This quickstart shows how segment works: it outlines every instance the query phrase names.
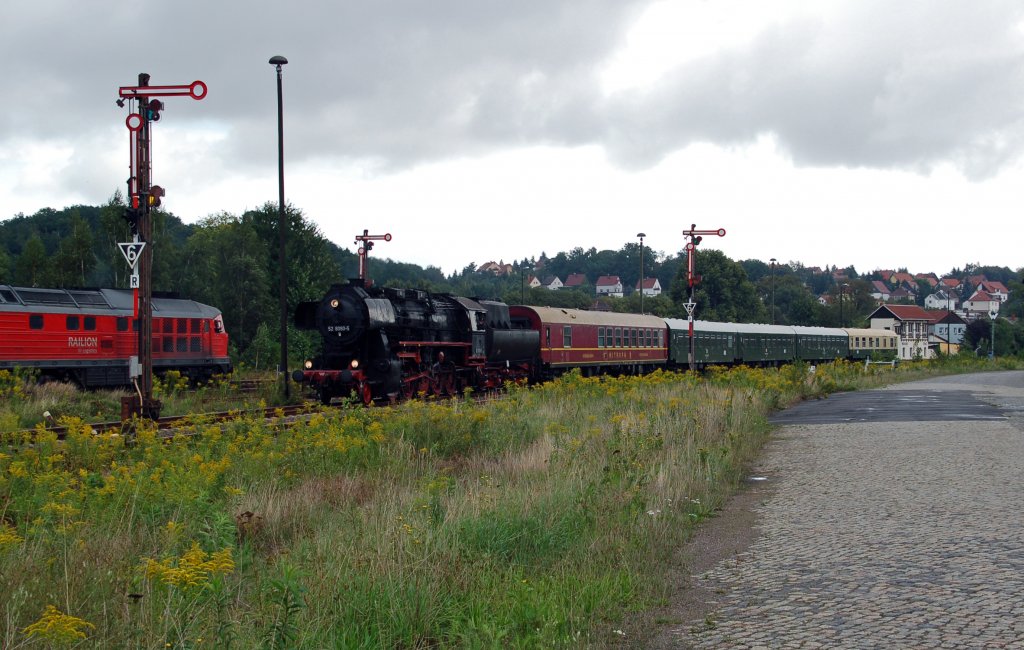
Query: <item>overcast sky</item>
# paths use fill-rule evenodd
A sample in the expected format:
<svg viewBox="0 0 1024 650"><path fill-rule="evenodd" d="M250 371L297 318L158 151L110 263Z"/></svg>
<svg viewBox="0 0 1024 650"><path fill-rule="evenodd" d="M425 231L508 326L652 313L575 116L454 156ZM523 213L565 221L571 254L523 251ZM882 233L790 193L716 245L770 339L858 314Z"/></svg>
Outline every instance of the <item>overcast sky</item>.
<svg viewBox="0 0 1024 650"><path fill-rule="evenodd" d="M642 231L653 251L677 253L687 227L728 230L726 237L704 239L734 259L799 261L809 266L855 265L859 272L898 267L942 273L969 263L1024 267L1019 219L1024 182L1024 4L1016 0L784 1L762 0L399 0L237 1L5 0L0 11L0 54L4 63L0 125L0 218L81 203L101 204L125 184L128 173L127 109L115 106L118 87L136 85L139 72L150 73L152 85L209 84L206 99L168 98L162 121L154 125L154 182L166 188L165 207L188 223L224 211L236 214L278 199L276 77L268 58L283 54L286 197L338 245L354 250L353 237L364 230L394 235L373 254L453 271L473 262L508 261L581 247L619 249Z"/></svg>

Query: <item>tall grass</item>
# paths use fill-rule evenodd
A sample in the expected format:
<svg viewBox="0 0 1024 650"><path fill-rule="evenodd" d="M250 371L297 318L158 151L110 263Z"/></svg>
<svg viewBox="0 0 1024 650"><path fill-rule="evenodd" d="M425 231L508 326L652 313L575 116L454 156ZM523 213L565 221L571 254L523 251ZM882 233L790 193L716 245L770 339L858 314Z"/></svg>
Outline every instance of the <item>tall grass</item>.
<svg viewBox="0 0 1024 650"><path fill-rule="evenodd" d="M120 436L96 436L79 420L67 418L70 429L66 442L41 434L32 446L5 447L0 460L0 645L8 647L256 648L571 647L614 644L629 616L663 602L666 560L693 526L716 511L770 432L765 416L773 409L804 397L862 384L950 371L950 366L922 364L891 370L832 363L814 371L796 365L779 370L739 368L705 375L658 373L645 377L592 379L573 375L532 390L513 388L501 402L410 403L397 408L324 411L292 427L250 419L222 425L196 421L187 435L167 442L144 430L128 444Z"/></svg>

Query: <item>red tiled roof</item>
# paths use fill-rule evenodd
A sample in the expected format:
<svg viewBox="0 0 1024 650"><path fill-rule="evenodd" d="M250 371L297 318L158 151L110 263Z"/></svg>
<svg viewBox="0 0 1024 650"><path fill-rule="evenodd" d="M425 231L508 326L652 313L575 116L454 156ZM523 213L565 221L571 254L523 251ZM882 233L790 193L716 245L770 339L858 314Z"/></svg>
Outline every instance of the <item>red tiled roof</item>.
<svg viewBox="0 0 1024 650"><path fill-rule="evenodd" d="M586 283L587 280L585 274L570 274L566 280L563 286L569 287L573 287L580 286Z"/></svg>
<svg viewBox="0 0 1024 650"><path fill-rule="evenodd" d="M657 278L643 278L643 289L655 289L655 283L657 282ZM638 289L640 284L638 281L637 285Z"/></svg>
<svg viewBox="0 0 1024 650"><path fill-rule="evenodd" d="M1009 293L1006 287L1001 282L995 281L986 281L982 282L980 287L984 290L989 293L998 292L1002 293L1007 294Z"/></svg>
<svg viewBox="0 0 1024 650"><path fill-rule="evenodd" d="M609 286L619 284L621 283L619 276L600 276L597 280L595 286Z"/></svg>

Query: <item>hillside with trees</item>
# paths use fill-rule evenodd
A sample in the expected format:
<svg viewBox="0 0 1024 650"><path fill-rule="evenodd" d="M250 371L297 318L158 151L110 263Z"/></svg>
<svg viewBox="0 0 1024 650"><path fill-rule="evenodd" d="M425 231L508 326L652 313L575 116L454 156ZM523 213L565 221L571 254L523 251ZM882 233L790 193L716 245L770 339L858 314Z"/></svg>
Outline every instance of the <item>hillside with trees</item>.
<svg viewBox="0 0 1024 650"><path fill-rule="evenodd" d="M153 290L175 294L220 307L233 342L232 356L255 366L277 357L279 306L278 205L272 202L239 215L219 213L189 225L167 212L153 212ZM446 277L439 268L376 258L371 259L370 274L377 285L415 288L508 302L572 308L640 312L640 244L631 241L618 250L577 249L515 261L502 276L480 271L477 261ZM703 279L693 289L697 318L724 321L829 326L867 326L866 317L876 306L871 281L880 278L877 272L861 277L854 268L809 268L798 262L770 264L760 260L734 261L718 249L700 247L696 259L696 274ZM59 211L47 207L29 216L21 214L0 222L0 284L57 287L127 287L129 272L116 243L131 240L122 197L118 192L103 206L72 206ZM301 210L287 205L287 298L290 311L301 301L318 299L329 285L357 275L357 255L328 241ZM685 254L662 255L645 246L643 252L644 277L658 279L663 294L644 298L644 312L683 319L689 295ZM1021 272L1002 267L974 265L952 269L949 275L967 278L982 274L1011 288L1003 314L1024 315ZM567 276L583 274L588 282L573 289L530 288L527 281L534 276ZM289 351L298 360L311 354L318 342L306 332L289 331ZM624 288L624 298L596 297L594 283L600 276L619 276Z"/></svg>

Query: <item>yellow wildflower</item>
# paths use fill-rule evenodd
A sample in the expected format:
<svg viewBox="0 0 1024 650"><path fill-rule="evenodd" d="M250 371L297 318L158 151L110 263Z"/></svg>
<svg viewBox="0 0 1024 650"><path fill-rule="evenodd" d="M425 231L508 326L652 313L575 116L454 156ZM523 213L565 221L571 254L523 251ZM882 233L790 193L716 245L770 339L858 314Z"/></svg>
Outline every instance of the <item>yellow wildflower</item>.
<svg viewBox="0 0 1024 650"><path fill-rule="evenodd" d="M23 632L30 637L35 637L58 644L66 644L86 638L86 629L95 629L94 625L82 619L62 613L52 605L47 605L40 620L26 627Z"/></svg>

